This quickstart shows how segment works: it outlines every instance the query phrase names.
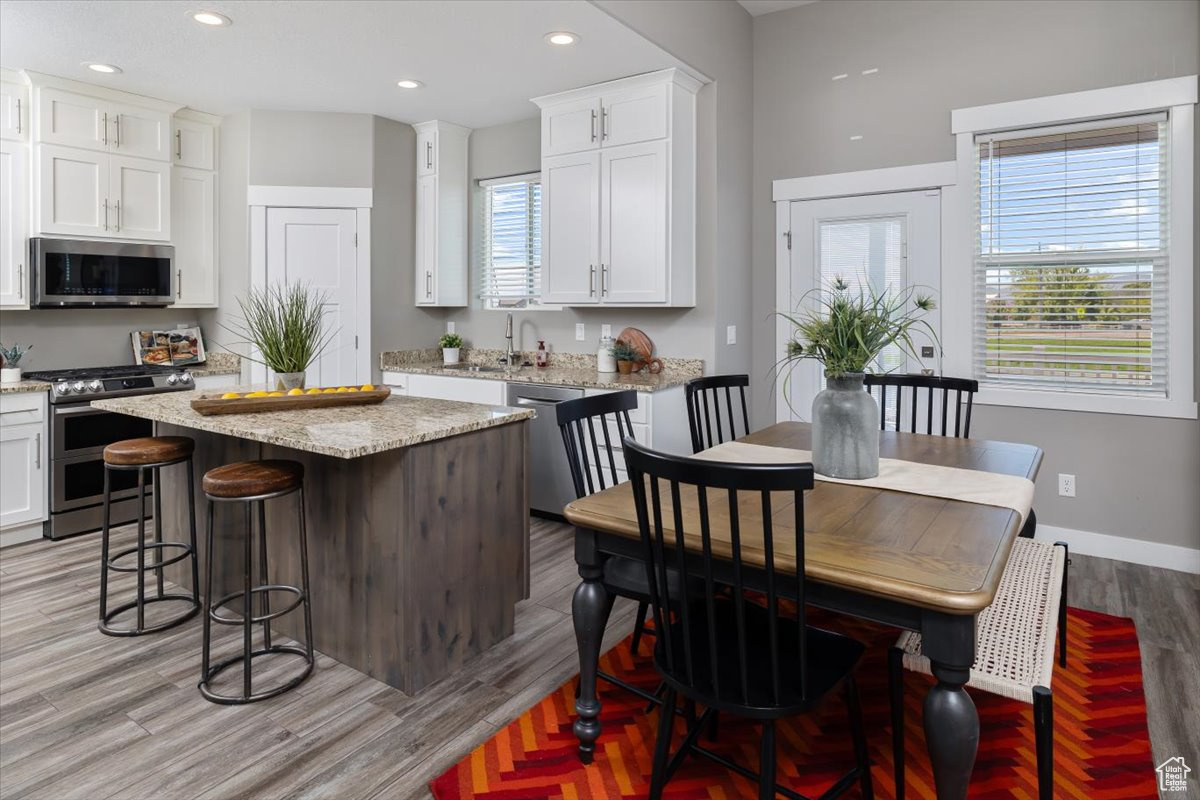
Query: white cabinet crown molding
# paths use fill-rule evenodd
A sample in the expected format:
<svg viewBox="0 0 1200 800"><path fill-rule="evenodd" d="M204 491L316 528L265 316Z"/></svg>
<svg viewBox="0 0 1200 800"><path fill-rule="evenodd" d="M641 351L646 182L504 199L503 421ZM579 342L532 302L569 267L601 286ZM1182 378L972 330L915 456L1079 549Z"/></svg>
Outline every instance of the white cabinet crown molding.
<svg viewBox="0 0 1200 800"><path fill-rule="evenodd" d="M668 80L694 94L704 85L711 82L711 79L698 73L692 74L677 68L669 68L561 92L530 98L541 109L560 103L589 98L597 95L642 87L658 85Z"/></svg>
<svg viewBox="0 0 1200 800"><path fill-rule="evenodd" d="M373 204L373 189L369 187L320 187L249 185L247 192L247 205L253 206L329 207L334 208L371 208Z"/></svg>
<svg viewBox="0 0 1200 800"><path fill-rule="evenodd" d="M185 107L182 103L172 102L98 85L22 69L21 74L35 91L45 88L53 88L80 94L117 103L127 104L172 114Z"/></svg>

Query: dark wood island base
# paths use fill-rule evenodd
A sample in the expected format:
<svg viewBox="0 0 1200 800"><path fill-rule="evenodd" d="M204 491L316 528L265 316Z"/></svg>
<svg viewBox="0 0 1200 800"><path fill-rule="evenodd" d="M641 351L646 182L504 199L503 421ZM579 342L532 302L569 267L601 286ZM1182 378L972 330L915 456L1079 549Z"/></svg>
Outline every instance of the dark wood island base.
<svg viewBox="0 0 1200 800"><path fill-rule="evenodd" d="M355 458L339 458L157 421L156 434L189 436L195 440L196 515L202 531L209 511L199 482L206 470L243 459L290 459L305 467L314 646L325 655L410 694L461 667L466 660L513 634L515 603L529 596L529 551L527 422L518 421ZM271 583L299 585L295 496L265 504ZM222 560L214 565L214 591L219 595L241 588L245 513L221 503L214 506L214 530ZM186 473L164 472L160 488L167 531L180 530L186 521ZM285 634L303 639L303 621L296 615L285 615L272 624ZM169 579L191 588L191 569L178 564L167 568ZM203 575L208 555L201 535L199 556Z"/></svg>

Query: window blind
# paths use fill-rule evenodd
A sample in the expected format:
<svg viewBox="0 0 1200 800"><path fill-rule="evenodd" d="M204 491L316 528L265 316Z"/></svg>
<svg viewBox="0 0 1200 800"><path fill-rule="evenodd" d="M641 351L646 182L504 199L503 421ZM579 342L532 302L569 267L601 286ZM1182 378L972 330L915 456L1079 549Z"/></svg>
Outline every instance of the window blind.
<svg viewBox="0 0 1200 800"><path fill-rule="evenodd" d="M480 296L489 308L522 308L537 304L541 294L541 192L540 175L533 174L480 182L482 219L479 252L480 276Z"/></svg>
<svg viewBox="0 0 1200 800"><path fill-rule="evenodd" d="M985 385L1165 397L1167 382L1167 243L1169 227L1166 114L976 137L978 168L974 351L975 375Z"/></svg>

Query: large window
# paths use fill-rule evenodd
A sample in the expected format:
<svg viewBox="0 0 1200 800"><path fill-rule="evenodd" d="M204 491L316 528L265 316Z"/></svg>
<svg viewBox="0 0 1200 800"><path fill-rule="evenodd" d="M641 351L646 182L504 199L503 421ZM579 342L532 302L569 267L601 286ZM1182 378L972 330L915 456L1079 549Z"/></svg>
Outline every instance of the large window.
<svg viewBox="0 0 1200 800"><path fill-rule="evenodd" d="M534 174L480 181L480 207L481 212L478 261L480 280L479 295L487 309L519 309L540 307L541 285L541 190L540 175Z"/></svg>
<svg viewBox="0 0 1200 800"><path fill-rule="evenodd" d="M1168 387L1168 249L1170 228L1167 115L1163 113L1132 118L975 136L977 171L974 362L976 377L987 386L1166 398Z"/></svg>

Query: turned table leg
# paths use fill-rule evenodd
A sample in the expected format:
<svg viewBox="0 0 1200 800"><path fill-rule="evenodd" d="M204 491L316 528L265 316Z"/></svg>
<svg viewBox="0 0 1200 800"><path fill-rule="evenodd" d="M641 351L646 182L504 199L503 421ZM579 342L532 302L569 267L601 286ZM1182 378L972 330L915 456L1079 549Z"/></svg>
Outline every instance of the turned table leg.
<svg viewBox="0 0 1200 800"><path fill-rule="evenodd" d="M973 616L934 615L925 619L922 626L922 648L931 661L932 672L937 681L930 689L924 701L924 730L938 798L942 800L966 800L977 751L980 733L978 714L971 698L964 690L975 655L975 621Z"/></svg>
<svg viewBox="0 0 1200 800"><path fill-rule="evenodd" d="M577 560L582 581L573 595L572 612L580 665L579 689L575 707L578 715L573 725L573 730L579 740L579 758L585 764L590 764L593 759L596 741L600 734L599 716L601 708L596 689L598 666L603 637L613 600L602 582L603 568L599 558L594 552L586 553L580 551L591 549L583 546L585 534L581 532L577 534Z"/></svg>

